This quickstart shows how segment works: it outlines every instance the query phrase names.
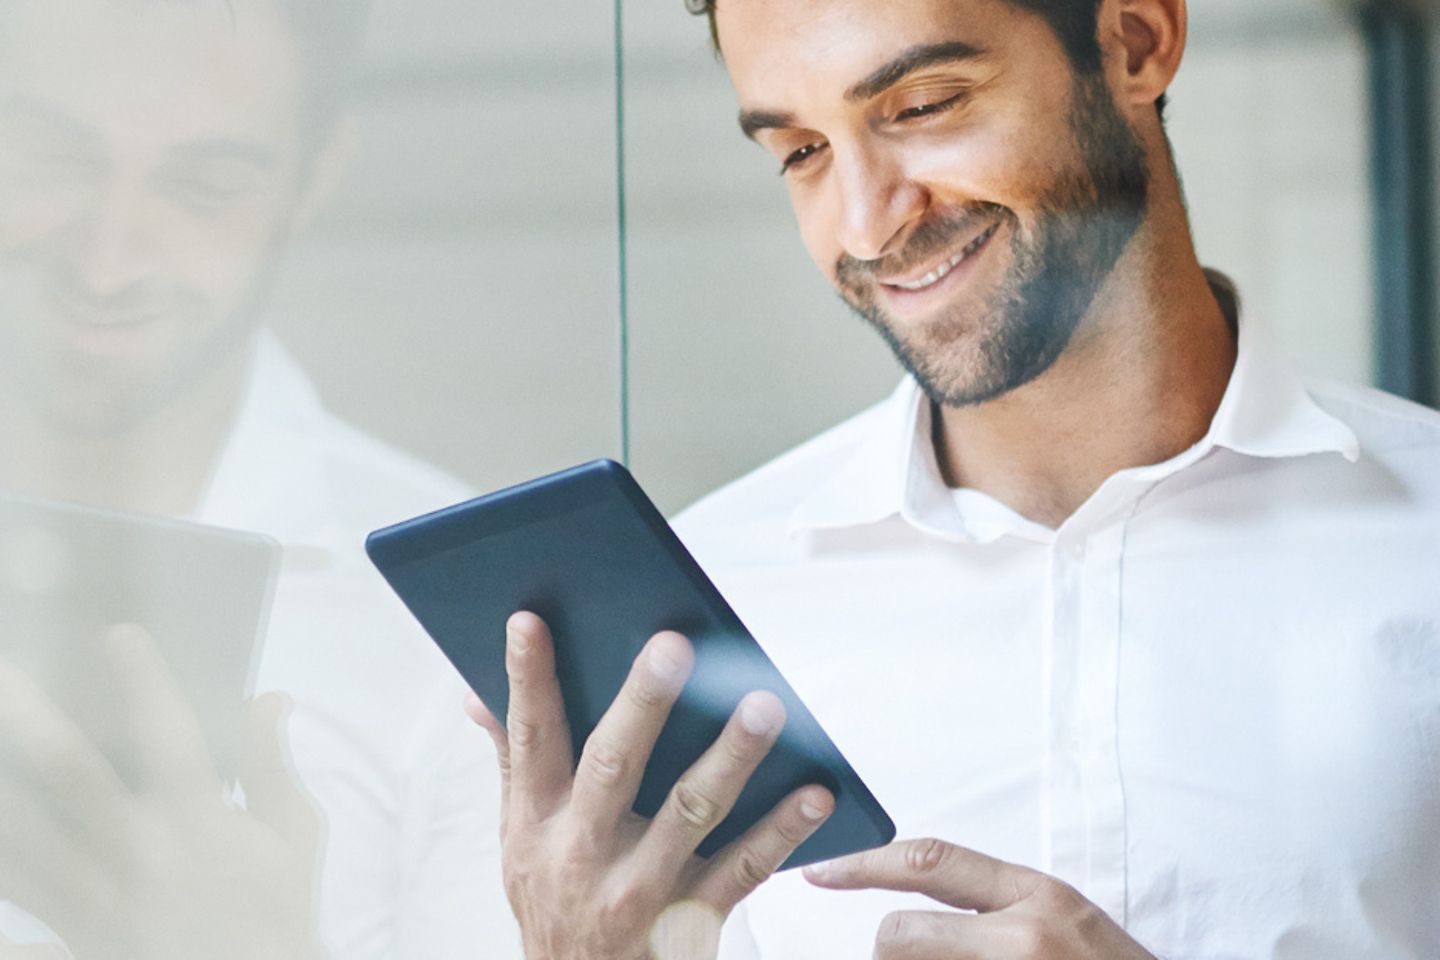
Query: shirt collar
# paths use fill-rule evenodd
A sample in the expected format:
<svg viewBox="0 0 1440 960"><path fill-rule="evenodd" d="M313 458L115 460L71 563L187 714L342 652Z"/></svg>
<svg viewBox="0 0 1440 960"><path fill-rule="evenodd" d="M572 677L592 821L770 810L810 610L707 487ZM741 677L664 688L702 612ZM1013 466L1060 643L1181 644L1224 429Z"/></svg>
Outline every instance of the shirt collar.
<svg viewBox="0 0 1440 960"><path fill-rule="evenodd" d="M992 541L1007 532L1035 538L1044 529L977 491L947 489L937 463L933 442L931 403L913 379L908 377L864 422L862 439L844 464L800 503L790 516L790 533L862 526L898 516L917 529L949 540ZM1259 324L1238 321L1237 357L1232 375L1205 438L1167 462L1123 471L1136 481L1156 482L1195 462L1217 447L1256 458L1283 458L1335 452L1354 463L1359 457L1359 442L1352 429L1317 405L1291 367L1274 352ZM1233 287L1221 274L1210 274L1218 296L1237 305Z"/></svg>

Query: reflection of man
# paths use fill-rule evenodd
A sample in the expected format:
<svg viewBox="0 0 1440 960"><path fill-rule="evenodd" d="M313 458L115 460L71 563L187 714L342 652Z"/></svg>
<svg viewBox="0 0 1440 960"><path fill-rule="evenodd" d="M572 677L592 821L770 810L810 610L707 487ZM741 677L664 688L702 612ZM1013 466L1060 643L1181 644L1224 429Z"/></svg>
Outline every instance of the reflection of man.
<svg viewBox="0 0 1440 960"><path fill-rule="evenodd" d="M358 43L363 3L272 0L152 2L14 0L0 8L0 443L0 489L260 531L280 539L286 551L257 685L290 697L286 748L321 819L323 846L316 888L320 937L335 956L448 956L496 936L486 925L484 889L469 865L490 840L468 814L477 779L492 776L442 703L457 700L448 671L358 552L365 530L462 497L456 483L350 430L325 413L300 370L258 320L280 257L333 180L344 143L339 86ZM119 797L100 814L93 803L76 815L105 850L57 870L44 891L34 870L0 890L0 899L48 903L35 917L0 907L0 932L12 940L46 939L44 927L96 930L83 879L124 886L126 904L154 895L155 926L134 911L116 919L111 956L302 955L293 943L249 944L233 930L265 933L274 916L255 916L238 881L227 904L173 899L183 868L211 878L267 882L255 859L285 860L259 841L255 824L215 812L219 791L201 791L215 832L178 834L134 815L146 798ZM300 897L259 897L259 907L282 898L306 931L309 878ZM26 729L65 723L36 703ZM94 761L81 744L41 763ZM247 787L252 821L265 822L264 798ZM13 870L17 852L0 849L0 860ZM4 838L26 833L12 818Z"/></svg>
<svg viewBox="0 0 1440 960"><path fill-rule="evenodd" d="M796 796L711 865L690 856L774 736L774 704L758 697L727 731L649 826L622 817L642 759L690 661L679 637L657 636L571 774L544 627L527 614L512 620L510 737L475 704L471 708L509 754L507 875L525 937L542 956L644 956L650 936L683 916L731 914L721 954L741 957L1036 958L1339 958L1440 956L1440 417L1367 389L1302 386L1271 353L1226 282L1197 263L1158 104L1182 60L1185 0L703 0L739 98L741 127L780 164L807 249L844 298L884 336L911 375L892 398L702 502L680 521L681 533L909 837L936 836L774 878L743 899L826 812L824 795ZM595 910L568 893L589 889Z"/></svg>

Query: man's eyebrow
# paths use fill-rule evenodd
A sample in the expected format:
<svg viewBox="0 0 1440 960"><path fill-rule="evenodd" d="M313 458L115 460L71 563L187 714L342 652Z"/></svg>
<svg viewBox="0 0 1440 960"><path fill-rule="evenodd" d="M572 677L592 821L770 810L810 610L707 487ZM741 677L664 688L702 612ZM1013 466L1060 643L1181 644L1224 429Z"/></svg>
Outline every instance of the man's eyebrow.
<svg viewBox="0 0 1440 960"><path fill-rule="evenodd" d="M911 47L852 86L845 94L846 101L856 102L870 99L879 95L913 72L934 65L969 61L983 57L989 52L985 49L962 41L952 41Z"/></svg>
<svg viewBox="0 0 1440 960"><path fill-rule="evenodd" d="M739 124L744 135L753 141L760 130L769 129L780 129L795 126L795 120L793 114L781 112L758 110L742 110L739 115Z"/></svg>
<svg viewBox="0 0 1440 960"><path fill-rule="evenodd" d="M949 41L911 47L846 90L845 99L851 102L863 101L879 95L911 73L924 68L940 64L966 62L984 57L990 52L986 49L964 41ZM739 115L739 124L744 135L753 140L760 130L789 128L795 125L794 114L764 110L742 110Z"/></svg>
<svg viewBox="0 0 1440 960"><path fill-rule="evenodd" d="M76 139L94 140L96 136L91 129L59 107L41 99L16 95L0 100L0 118L44 126Z"/></svg>

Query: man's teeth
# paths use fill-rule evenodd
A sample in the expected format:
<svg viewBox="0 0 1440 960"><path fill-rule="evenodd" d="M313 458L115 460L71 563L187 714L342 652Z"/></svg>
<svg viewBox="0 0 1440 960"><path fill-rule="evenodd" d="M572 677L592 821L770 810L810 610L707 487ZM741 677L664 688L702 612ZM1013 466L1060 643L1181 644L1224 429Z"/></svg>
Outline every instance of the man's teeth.
<svg viewBox="0 0 1440 960"><path fill-rule="evenodd" d="M916 281L896 283L895 286L908 290L920 290L931 286L944 277L953 269L978 250L998 229L999 224L997 223L978 236L960 252Z"/></svg>

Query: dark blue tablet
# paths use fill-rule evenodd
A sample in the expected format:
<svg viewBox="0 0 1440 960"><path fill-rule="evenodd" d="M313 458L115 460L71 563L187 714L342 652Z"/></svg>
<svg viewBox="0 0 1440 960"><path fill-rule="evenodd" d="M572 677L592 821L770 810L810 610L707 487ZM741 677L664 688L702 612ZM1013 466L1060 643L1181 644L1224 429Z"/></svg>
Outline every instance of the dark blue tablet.
<svg viewBox="0 0 1440 960"><path fill-rule="evenodd" d="M634 811L653 817L679 776L713 743L742 697L751 690L768 689L783 700L789 718L777 744L752 777L733 811L698 850L707 857L741 835L793 790L810 783L825 785L837 798L835 813L784 864L786 869L883 845L895 837L892 821L677 538L629 473L613 461L598 460L371 533L366 545L372 561L469 684L498 718L506 716L505 623L512 613L525 609L544 617L554 636L558 673L577 754L621 688L633 662L651 635L666 629L686 634L696 649L696 666L660 737L644 775Z"/></svg>

